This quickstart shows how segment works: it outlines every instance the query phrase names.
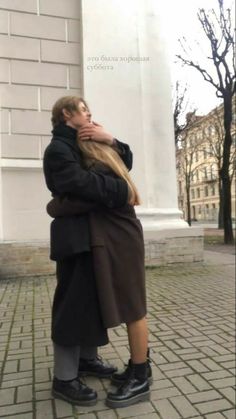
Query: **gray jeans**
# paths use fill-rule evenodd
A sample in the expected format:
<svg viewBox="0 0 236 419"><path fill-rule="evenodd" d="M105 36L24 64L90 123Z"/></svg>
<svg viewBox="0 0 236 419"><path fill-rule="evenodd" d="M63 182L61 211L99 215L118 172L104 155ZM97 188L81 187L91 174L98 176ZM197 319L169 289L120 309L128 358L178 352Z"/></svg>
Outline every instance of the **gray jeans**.
<svg viewBox="0 0 236 419"><path fill-rule="evenodd" d="M93 347L75 346L69 347L58 345L53 342L54 354L54 375L57 379L62 380L71 380L77 377L78 375L79 362L80 358L87 359L94 359L97 355L97 347Z"/></svg>

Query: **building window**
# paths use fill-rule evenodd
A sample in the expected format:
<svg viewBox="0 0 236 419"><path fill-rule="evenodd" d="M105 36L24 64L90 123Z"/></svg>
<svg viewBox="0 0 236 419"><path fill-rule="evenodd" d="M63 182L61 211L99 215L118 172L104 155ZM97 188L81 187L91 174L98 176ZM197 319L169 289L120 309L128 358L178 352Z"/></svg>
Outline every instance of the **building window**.
<svg viewBox="0 0 236 419"><path fill-rule="evenodd" d="M192 199L195 199L195 190L193 189L191 189L191 193Z"/></svg>
<svg viewBox="0 0 236 419"><path fill-rule="evenodd" d="M204 170L204 178L207 179L207 167L205 167Z"/></svg>
<svg viewBox="0 0 236 419"><path fill-rule="evenodd" d="M204 191L205 189L205 195L207 198L208 194L208 186L205 186Z"/></svg>
<svg viewBox="0 0 236 419"><path fill-rule="evenodd" d="M195 160L197 163L199 158L198 155L198 151L196 151L195 156Z"/></svg>
<svg viewBox="0 0 236 419"><path fill-rule="evenodd" d="M212 191L212 196L216 195L215 194L215 187L216 186L212 185L212 189L211 193Z"/></svg>
<svg viewBox="0 0 236 419"><path fill-rule="evenodd" d="M200 198L200 188L197 188L197 198Z"/></svg>
<svg viewBox="0 0 236 419"><path fill-rule="evenodd" d="M197 169L196 174L196 179L199 180L199 171Z"/></svg>
<svg viewBox="0 0 236 419"><path fill-rule="evenodd" d="M198 209L198 214L201 214L201 206L199 206Z"/></svg>

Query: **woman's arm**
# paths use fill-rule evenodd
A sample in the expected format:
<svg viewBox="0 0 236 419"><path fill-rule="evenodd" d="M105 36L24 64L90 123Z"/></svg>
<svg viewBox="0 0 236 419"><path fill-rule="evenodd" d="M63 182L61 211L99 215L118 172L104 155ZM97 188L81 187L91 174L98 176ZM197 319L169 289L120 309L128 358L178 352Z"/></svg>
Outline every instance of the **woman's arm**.
<svg viewBox="0 0 236 419"><path fill-rule="evenodd" d="M89 211L97 209L99 205L93 202L85 201L77 199L69 199L66 197L63 198L59 197L54 197L47 205L46 209L48 214L53 218L71 215L78 215L88 213Z"/></svg>

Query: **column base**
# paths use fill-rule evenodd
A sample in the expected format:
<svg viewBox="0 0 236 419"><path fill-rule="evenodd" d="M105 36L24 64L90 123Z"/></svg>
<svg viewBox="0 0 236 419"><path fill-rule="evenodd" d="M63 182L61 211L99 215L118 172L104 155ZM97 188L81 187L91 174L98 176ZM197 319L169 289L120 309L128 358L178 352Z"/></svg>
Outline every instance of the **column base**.
<svg viewBox="0 0 236 419"><path fill-rule="evenodd" d="M142 224L144 233L145 251L145 261L146 265L165 265L173 263L202 262L204 258L203 255L203 232L202 228L196 227L189 227L187 223L182 219L180 218L182 213L178 210L160 209L138 209L136 213Z"/></svg>

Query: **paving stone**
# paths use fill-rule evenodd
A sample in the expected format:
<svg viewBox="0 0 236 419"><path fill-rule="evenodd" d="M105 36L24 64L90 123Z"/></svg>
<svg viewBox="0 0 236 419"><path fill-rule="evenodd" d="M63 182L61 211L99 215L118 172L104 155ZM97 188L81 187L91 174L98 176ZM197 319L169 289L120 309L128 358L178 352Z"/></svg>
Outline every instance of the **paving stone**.
<svg viewBox="0 0 236 419"><path fill-rule="evenodd" d="M152 385L151 388L153 390L158 389L162 389L170 387L174 386L173 385L171 381L166 379L161 379L163 380L154 380Z"/></svg>
<svg viewBox="0 0 236 419"><path fill-rule="evenodd" d="M201 359L201 363L202 363L207 366L208 369L214 371L221 370L222 368L221 366L212 360L207 358L205 359Z"/></svg>
<svg viewBox="0 0 236 419"><path fill-rule="evenodd" d="M183 362L173 362L175 363L170 363L162 365L159 366L159 367L162 371L166 371L179 369L185 367L185 363Z"/></svg>
<svg viewBox="0 0 236 419"><path fill-rule="evenodd" d="M220 391L225 397L235 405L236 397L235 389L231 387L227 387L229 388L221 388Z"/></svg>
<svg viewBox="0 0 236 419"><path fill-rule="evenodd" d="M199 391L203 390L207 390L212 388L207 381L203 379L200 375L196 374L192 375L189 375L188 378L191 382Z"/></svg>
<svg viewBox="0 0 236 419"><path fill-rule="evenodd" d="M161 400L157 402L154 401L153 403L156 408L162 419L177 419L181 418L181 416L167 399L163 400Z"/></svg>
<svg viewBox="0 0 236 419"><path fill-rule="evenodd" d="M115 411L111 410L107 411L98 412L97 417L98 415L98 419L117 419L117 415L116 415ZM88 419L86 418L84 417L84 419Z"/></svg>
<svg viewBox="0 0 236 419"><path fill-rule="evenodd" d="M13 362L13 360L11 361L6 361L5 365L4 366L4 371L5 375L6 373L10 373L17 372L18 364L18 363L15 359Z"/></svg>
<svg viewBox="0 0 236 419"><path fill-rule="evenodd" d="M172 362L176 362L180 361L179 357L174 354L173 352L169 351L164 351L163 353L163 357L168 361L174 363Z"/></svg>
<svg viewBox="0 0 236 419"><path fill-rule="evenodd" d="M150 402L143 402L145 403L141 403L127 407L123 408L120 408L116 409L118 416L121 419L129 417L134 417L135 419L137 415L139 415L151 413L155 410Z"/></svg>
<svg viewBox="0 0 236 419"><path fill-rule="evenodd" d="M11 388L9 389L4 389L0 390L0 406L5 405L11 405L15 402L14 401L15 388Z"/></svg>
<svg viewBox="0 0 236 419"><path fill-rule="evenodd" d="M182 418L186 418L197 415L198 413L198 412L190 403L185 396L178 396L176 397L170 397L171 402L176 408L176 409L180 414Z"/></svg>
<svg viewBox="0 0 236 419"><path fill-rule="evenodd" d="M32 366L33 366L32 362L32 358L29 358L25 359L21 359L20 362L19 370L22 371L32 370Z"/></svg>
<svg viewBox="0 0 236 419"><path fill-rule="evenodd" d="M185 394L194 393L197 391L188 380L184 377L174 377L173 376L172 381L177 387L181 392Z"/></svg>
<svg viewBox="0 0 236 419"><path fill-rule="evenodd" d="M22 386L17 388L17 403L31 401L33 397L32 386L33 385L30 385L26 386Z"/></svg>
<svg viewBox="0 0 236 419"><path fill-rule="evenodd" d="M193 370L187 367L185 368L175 370L167 371L166 370L165 374L168 378L177 377L188 375L190 375L193 371Z"/></svg>
<svg viewBox="0 0 236 419"><path fill-rule="evenodd" d="M161 389L157 390L153 390L152 388L151 395L151 400L159 400L168 398L179 395L181 394L177 387L171 387L169 388Z"/></svg>
<svg viewBox="0 0 236 419"><path fill-rule="evenodd" d="M38 401L40 402L36 402L36 419L54 419L54 415L51 401Z"/></svg>
<svg viewBox="0 0 236 419"><path fill-rule="evenodd" d="M232 407L232 406L227 400L223 399L219 400L209 401L202 403L200 403L196 404L196 408L203 414L209 413L212 412L218 412L221 410L223 410Z"/></svg>
<svg viewBox="0 0 236 419"><path fill-rule="evenodd" d="M235 419L235 409L229 409L231 410L223 411L224 416L228 419Z"/></svg>
<svg viewBox="0 0 236 419"><path fill-rule="evenodd" d="M204 372L210 371L209 370L204 364L203 366L202 359L200 360L202 361L199 361L195 359L196 360L188 360L188 362L187 362L190 367L194 370L199 373Z"/></svg>
<svg viewBox="0 0 236 419"><path fill-rule="evenodd" d="M27 412L31 413L33 409L32 404L33 403L20 403L20 404L1 406L0 409L0 417L6 417L9 415L16 415L24 412L27 413Z"/></svg>
<svg viewBox="0 0 236 419"><path fill-rule="evenodd" d="M220 389L226 387L230 387L235 385L235 378L233 377L229 377L231 378L226 378L222 379L214 380L211 381L212 386L217 388Z"/></svg>
<svg viewBox="0 0 236 419"><path fill-rule="evenodd" d="M34 417L33 412L31 413L26 413L13 415L7 416L7 418L4 416L0 416L1 418L6 419L33 419Z"/></svg>
<svg viewBox="0 0 236 419"><path fill-rule="evenodd" d="M206 391L195 393L196 394L191 394L187 396L189 400L193 403L197 403L201 402L214 400L223 398L221 397L223 396L216 391L214 390L208 390L210 391Z"/></svg>
<svg viewBox="0 0 236 419"><path fill-rule="evenodd" d="M31 384L33 382L33 378L31 375L31 377L19 379L17 380L3 381L2 384L2 388L8 388L21 386Z"/></svg>

